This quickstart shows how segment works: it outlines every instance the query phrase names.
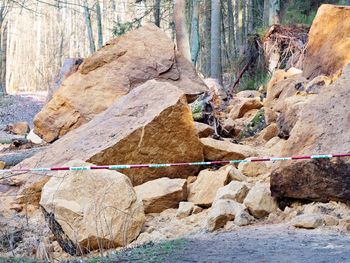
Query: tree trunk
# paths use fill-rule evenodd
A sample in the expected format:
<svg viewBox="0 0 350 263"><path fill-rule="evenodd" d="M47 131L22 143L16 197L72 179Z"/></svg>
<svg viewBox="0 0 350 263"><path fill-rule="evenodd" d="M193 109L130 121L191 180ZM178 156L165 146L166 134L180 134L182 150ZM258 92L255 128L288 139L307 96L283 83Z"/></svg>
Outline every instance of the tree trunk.
<svg viewBox="0 0 350 263"><path fill-rule="evenodd" d="M96 52L96 49L94 41L92 28L91 19L90 13L87 1L85 1L84 8L84 16L87 30L89 45L90 53L92 54Z"/></svg>
<svg viewBox="0 0 350 263"><path fill-rule="evenodd" d="M212 0L211 5L212 9L211 18L211 77L218 80L221 85L222 82L222 72L221 49L221 9L220 0Z"/></svg>
<svg viewBox="0 0 350 263"><path fill-rule="evenodd" d="M100 5L99 0L97 0L96 3L96 17L97 21L98 37L98 48L101 48L103 45L103 35L102 20L101 9Z"/></svg>
<svg viewBox="0 0 350 263"><path fill-rule="evenodd" d="M242 0L242 47L243 45L245 49L246 48L247 42L247 0Z"/></svg>
<svg viewBox="0 0 350 263"><path fill-rule="evenodd" d="M7 40L5 40L5 34L7 34L4 27L4 30L0 30L0 71L0 97L4 95L6 95L6 77L5 80L5 84L4 86L3 79L3 75L7 76L6 75L6 56L4 48L7 45L3 42ZM0 29L2 28L3 21L4 20L0 19ZM5 64L4 62L5 59Z"/></svg>
<svg viewBox="0 0 350 263"><path fill-rule="evenodd" d="M269 25L275 24L279 24L279 18L280 4L280 0L270 0L269 11Z"/></svg>
<svg viewBox="0 0 350 263"><path fill-rule="evenodd" d="M269 25L269 8L270 0L264 0L264 4L263 19L263 26L265 27Z"/></svg>
<svg viewBox="0 0 350 263"><path fill-rule="evenodd" d="M154 19L156 26L160 27L160 6L161 0L155 0L154 9Z"/></svg>
<svg viewBox="0 0 350 263"><path fill-rule="evenodd" d="M253 0L248 0L247 8L248 10L248 34L252 33L253 29L254 22L253 9Z"/></svg>
<svg viewBox="0 0 350 263"><path fill-rule="evenodd" d="M239 15L240 11L240 0L235 0L235 29L236 39L235 44L236 42L236 53L238 54L240 53L241 45L241 31Z"/></svg>
<svg viewBox="0 0 350 263"><path fill-rule="evenodd" d="M188 32L187 32L185 19L186 15L186 1L182 0L174 0L174 18L176 34L176 38L177 48L180 53L189 61L191 61L190 47L189 42Z"/></svg>
<svg viewBox="0 0 350 263"><path fill-rule="evenodd" d="M194 66L195 65L196 65L198 57L200 47L199 30L199 4L198 0L192 0L193 6L192 13L191 32L191 60Z"/></svg>
<svg viewBox="0 0 350 263"><path fill-rule="evenodd" d="M235 29L235 23L233 7L232 0L228 0L227 2L228 6L227 13L228 11L228 44L229 52L228 52L230 57L233 57L234 53L235 41L234 33Z"/></svg>

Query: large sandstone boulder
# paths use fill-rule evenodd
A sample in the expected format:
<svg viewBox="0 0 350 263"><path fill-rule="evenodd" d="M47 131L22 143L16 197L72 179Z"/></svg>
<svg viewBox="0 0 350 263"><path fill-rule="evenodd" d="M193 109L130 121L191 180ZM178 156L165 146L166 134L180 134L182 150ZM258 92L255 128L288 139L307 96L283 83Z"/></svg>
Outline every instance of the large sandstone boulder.
<svg viewBox="0 0 350 263"><path fill-rule="evenodd" d="M312 98L306 106L304 106L299 118L290 133L290 137L283 147L281 154L285 156L296 155L325 154L348 153L350 146L349 138L350 134L349 102L350 98L349 87L350 80L349 76L350 72L350 66L348 66L341 77L335 82L329 86L323 87L320 93ZM349 170L350 164L348 158L338 160L305 160L301 162L292 161L283 163L271 174L271 191L273 196L325 201L330 200L350 200L350 183Z"/></svg>
<svg viewBox="0 0 350 263"><path fill-rule="evenodd" d="M349 37L350 33L350 7L330 5L322 5L318 10L309 33L309 39L305 56L303 68L303 74L306 78L311 79L321 74L332 77L337 75L350 61L350 41Z"/></svg>
<svg viewBox="0 0 350 263"><path fill-rule="evenodd" d="M44 214L51 230L63 249L71 255L81 254L96 249L117 247L126 245L137 238L145 221L145 217L142 202L137 196L128 177L116 171L98 170L92 171L64 171L60 172L50 179L43 189L40 204L43 208ZM91 164L80 161L72 161L65 164L75 166L87 166Z"/></svg>
<svg viewBox="0 0 350 263"><path fill-rule="evenodd" d="M189 193L188 200L196 205L208 207L212 204L215 198L218 189L224 186L228 183L229 179L229 174L227 170L214 170L216 171L208 170L202 170L199 174L197 179L194 183L190 185L189 189Z"/></svg>
<svg viewBox="0 0 350 263"><path fill-rule="evenodd" d="M109 109L95 118L90 122L69 133L46 149L21 163L17 167L44 167L61 165L70 160L79 158L97 165L155 163L167 163L180 162L185 160L192 161L203 161L203 149L198 137L192 118L191 112L183 92L171 84L151 80L135 89L112 105ZM171 178L186 178L191 175L196 175L199 170L199 166L177 166L153 169L149 168L135 169L123 169L122 172L128 175L135 186L164 176ZM22 193L34 191L38 192L47 180L45 176L30 173L12 179L19 184L27 183L22 187ZM31 195L30 197L34 202L37 195Z"/></svg>
<svg viewBox="0 0 350 263"><path fill-rule="evenodd" d="M34 119L35 133L41 136L46 142L51 142L61 137L68 132L89 121L101 112L107 109L119 98L127 94L134 88L151 79L157 79L168 81L182 89L186 94L193 97L205 91L206 87L196 74L190 63L180 56L175 58L174 44L163 31L154 25L150 24L112 40L90 57L86 58L77 71L63 81L62 85L53 96L53 98Z"/></svg>
<svg viewBox="0 0 350 263"><path fill-rule="evenodd" d="M138 197L142 200L144 207L145 213L159 213L167 209L172 208L177 208L180 202L186 200L187 196L187 184L186 179L172 179L165 177L166 178L161 178L151 181L145 183L141 185L134 187Z"/></svg>

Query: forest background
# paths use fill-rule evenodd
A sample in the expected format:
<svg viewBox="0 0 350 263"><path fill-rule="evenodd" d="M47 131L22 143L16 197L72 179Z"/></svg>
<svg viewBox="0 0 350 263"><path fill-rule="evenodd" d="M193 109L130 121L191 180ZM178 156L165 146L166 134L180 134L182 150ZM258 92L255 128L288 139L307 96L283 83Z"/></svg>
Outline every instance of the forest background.
<svg viewBox="0 0 350 263"><path fill-rule="evenodd" d="M199 73L205 78L212 77L223 83L225 88L230 88L239 80L239 90L248 89L257 89L267 81L273 69L287 67L285 61L281 60L271 69L264 55L262 38L272 24L282 24L307 31L320 5L324 3L350 5L350 0L335 0L331 1L309 0L144 0L0 0L0 94L22 92L34 93L48 90L65 59L89 56L108 41L148 22L154 23L165 31L177 44L179 49L196 67Z"/></svg>

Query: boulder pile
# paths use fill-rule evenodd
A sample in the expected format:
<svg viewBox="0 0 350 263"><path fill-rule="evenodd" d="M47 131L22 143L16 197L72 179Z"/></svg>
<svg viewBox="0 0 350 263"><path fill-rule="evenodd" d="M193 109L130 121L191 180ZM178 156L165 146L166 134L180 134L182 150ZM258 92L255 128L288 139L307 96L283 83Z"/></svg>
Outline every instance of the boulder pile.
<svg viewBox="0 0 350 263"><path fill-rule="evenodd" d="M350 202L350 162L346 158L339 160L331 159L279 162L248 162L255 157L349 153L349 102L350 66L345 67L350 61L349 40L341 34L329 39L317 32L324 30L333 34L335 24L350 36L350 8L324 5L320 9L310 31L310 40L305 55L303 69L276 70L266 88L255 91L241 91L230 100L222 95L224 90L216 81L207 80L208 88L196 74L190 63L175 51L173 42L155 26L147 25L110 42L80 65L78 70L65 79L50 101L35 119L35 132L51 144L44 150L18 164L15 168L31 167L76 166L127 164L161 164L226 160L244 160L239 165L235 162L222 167L190 165L158 165L157 168L121 169L117 171L89 170L36 173L27 173L9 178L6 183L12 195L17 195L13 207L16 211L28 211L28 206L36 216L40 205L55 242L66 252L72 255L82 254L97 249L105 249L177 237L201 230L214 231L223 228L227 230L259 222L270 223L286 223L297 228L338 227L344 230L350 229L350 207L339 202ZM204 118L197 118L197 107L207 98L214 100L212 104L215 120L214 125Z"/></svg>

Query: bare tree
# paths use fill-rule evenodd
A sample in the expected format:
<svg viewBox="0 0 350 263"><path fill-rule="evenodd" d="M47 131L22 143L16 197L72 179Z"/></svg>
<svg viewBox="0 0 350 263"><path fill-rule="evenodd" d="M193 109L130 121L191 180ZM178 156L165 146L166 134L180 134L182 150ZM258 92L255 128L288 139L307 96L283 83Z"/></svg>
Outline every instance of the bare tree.
<svg viewBox="0 0 350 263"><path fill-rule="evenodd" d="M98 48L101 48L103 45L103 35L102 20L101 9L100 5L99 0L96 0L96 18L97 22L98 38Z"/></svg>
<svg viewBox="0 0 350 263"><path fill-rule="evenodd" d="M211 16L211 77L218 80L220 84L221 82L222 84L222 71L221 48L221 7L220 0L212 0L211 5L212 9Z"/></svg>
<svg viewBox="0 0 350 263"><path fill-rule="evenodd" d="M193 7L192 12L191 32L191 60L194 65L196 65L200 47L199 28L199 1L197 0L192 0Z"/></svg>
<svg viewBox="0 0 350 263"><path fill-rule="evenodd" d="M160 8L161 0L155 0L154 7L154 19L155 23L159 28L160 26Z"/></svg>
<svg viewBox="0 0 350 263"><path fill-rule="evenodd" d="M87 0L85 0L84 3L84 15L86 26L88 36L90 51L91 55L92 54L96 52L96 49L93 34L91 19L90 11Z"/></svg>
<svg viewBox="0 0 350 263"><path fill-rule="evenodd" d="M174 20L175 24L176 36L177 49L182 53L184 57L190 61L191 61L190 47L189 42L189 38L188 33L186 27L186 1L182 0L174 0Z"/></svg>

